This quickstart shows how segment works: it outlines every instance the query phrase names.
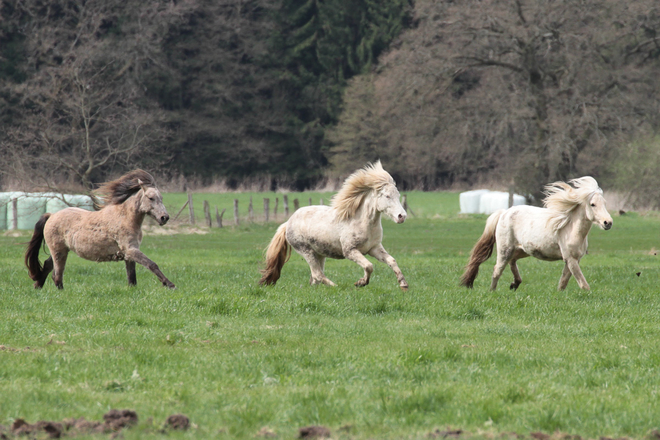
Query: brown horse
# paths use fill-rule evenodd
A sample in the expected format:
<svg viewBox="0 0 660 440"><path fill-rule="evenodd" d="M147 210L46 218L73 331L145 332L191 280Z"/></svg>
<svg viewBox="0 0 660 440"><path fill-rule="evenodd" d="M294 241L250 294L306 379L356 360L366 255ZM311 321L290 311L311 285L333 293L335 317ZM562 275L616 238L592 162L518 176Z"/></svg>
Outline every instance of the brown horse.
<svg viewBox="0 0 660 440"><path fill-rule="evenodd" d="M28 245L25 256L25 263L36 288L42 288L49 273L53 270L53 280L59 289L63 289L63 273L69 251L73 251L82 258L98 262L109 261L125 261L129 285L136 285L136 263L143 265L153 272L165 287L175 288L174 284L167 279L155 263L139 250L142 239L141 228L146 215L152 216L162 227L169 220L169 216L163 204L161 195L152 176L139 168L115 180L104 184L95 191L104 203L98 211L91 212L80 208L70 207L53 214L45 213L36 224L33 236ZM51 254L42 266L39 260L39 251L44 238Z"/></svg>

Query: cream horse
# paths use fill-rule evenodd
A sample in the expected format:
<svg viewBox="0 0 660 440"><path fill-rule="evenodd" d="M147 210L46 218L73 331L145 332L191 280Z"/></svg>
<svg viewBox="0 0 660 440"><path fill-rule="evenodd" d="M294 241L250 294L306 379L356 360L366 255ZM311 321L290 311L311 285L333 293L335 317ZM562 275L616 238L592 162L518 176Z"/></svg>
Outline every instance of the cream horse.
<svg viewBox="0 0 660 440"><path fill-rule="evenodd" d="M309 264L311 271L310 284L336 285L324 275L324 264L327 257L337 259L347 258L361 266L365 275L354 284L359 287L366 286L373 271L373 264L363 255L368 254L387 265L395 272L400 288L407 291L408 285L394 258L385 250L381 243L383 234L380 215L384 213L397 223L403 223L407 215L400 202L400 195L392 178L382 167L379 161L357 171L347 178L339 192L333 197L331 206L310 206L299 209L283 224L277 230L266 251L266 266L262 273L260 284L275 284L280 277L281 269L290 256L289 245L298 252Z"/></svg>
<svg viewBox="0 0 660 440"><path fill-rule="evenodd" d="M587 237L592 225L596 224L604 230L608 230L612 227L613 221L606 208L606 204L602 191L594 178L587 176L569 181L573 187L563 182L556 182L546 186L545 193L544 208L521 205L497 211L489 217L483 234L472 250L470 258L461 280L462 285L471 288L478 273L479 265L488 259L497 243L497 261L492 275L491 289L495 290L505 267L509 263L514 277L514 282L509 286L515 290L522 282L517 265L517 260L530 256L547 261L565 260L565 265L558 286L559 291L565 289L572 274L581 288L586 290L590 288L579 266L580 259L587 253Z"/></svg>
<svg viewBox="0 0 660 440"><path fill-rule="evenodd" d="M41 288L45 282L49 273L53 270L53 280L59 289L63 289L63 274L69 251L73 251L82 258L94 261L125 261L127 276L129 285L136 285L136 263L143 265L153 272L165 287L174 288L174 284L167 279L155 263L139 250L142 239L141 227L145 216L149 215L162 225L168 222L169 216L163 204L161 195L151 175L143 170L136 170L103 185L97 191L105 203L100 210L91 212L79 208L71 207L52 214L45 213L36 224L33 236L28 245L25 256L25 263L36 288ZM44 239L51 253L42 266L39 260L39 250Z"/></svg>

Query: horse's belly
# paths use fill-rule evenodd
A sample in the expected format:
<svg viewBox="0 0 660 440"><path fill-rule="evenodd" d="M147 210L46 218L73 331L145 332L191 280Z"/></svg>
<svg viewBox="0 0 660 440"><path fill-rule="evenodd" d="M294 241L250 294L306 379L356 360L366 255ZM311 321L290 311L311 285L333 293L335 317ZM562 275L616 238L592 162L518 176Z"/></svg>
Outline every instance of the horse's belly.
<svg viewBox="0 0 660 440"><path fill-rule="evenodd" d="M97 236L93 238L82 233L71 234L67 242L70 249L80 257L88 260L100 262L115 261L119 261L124 260L124 254L118 245L116 240L106 235Z"/></svg>
<svg viewBox="0 0 660 440"><path fill-rule="evenodd" d="M521 246L522 251L529 255L541 260L548 261L554 261L561 260L562 258L561 250L557 244L556 244L541 248L534 245Z"/></svg>

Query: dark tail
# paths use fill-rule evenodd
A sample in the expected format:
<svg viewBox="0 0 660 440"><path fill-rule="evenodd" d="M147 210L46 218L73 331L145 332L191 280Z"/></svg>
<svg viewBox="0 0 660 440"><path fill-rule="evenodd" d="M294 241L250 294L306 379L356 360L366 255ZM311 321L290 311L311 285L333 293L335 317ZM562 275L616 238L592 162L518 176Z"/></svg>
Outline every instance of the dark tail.
<svg viewBox="0 0 660 440"><path fill-rule="evenodd" d="M51 214L47 213L42 216L35 225L33 236L28 244L25 256L25 264L28 269L30 278L35 281L43 279L43 268L39 260L39 252L44 239L44 227Z"/></svg>
<svg viewBox="0 0 660 440"><path fill-rule="evenodd" d="M489 216L486 223L485 229L482 235L471 251L470 258L461 279L461 285L471 288L478 274L480 264L486 261L492 254L496 242L495 233L499 219L505 210L498 210Z"/></svg>
<svg viewBox="0 0 660 440"><path fill-rule="evenodd" d="M291 253L291 249L286 239L286 223L283 223L277 230L266 251L266 267L261 271L262 277L258 284L274 285L280 277L282 267L288 260Z"/></svg>

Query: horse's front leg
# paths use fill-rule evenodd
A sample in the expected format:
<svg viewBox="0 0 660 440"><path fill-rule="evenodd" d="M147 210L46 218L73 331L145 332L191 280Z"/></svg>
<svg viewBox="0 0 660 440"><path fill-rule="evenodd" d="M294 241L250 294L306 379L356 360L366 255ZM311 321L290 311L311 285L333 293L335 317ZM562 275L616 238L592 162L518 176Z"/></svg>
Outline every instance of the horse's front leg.
<svg viewBox="0 0 660 440"><path fill-rule="evenodd" d="M575 278L581 288L585 290L590 290L590 287L585 278L579 266L579 260L570 256L566 261L566 265L569 269L572 274Z"/></svg>
<svg viewBox="0 0 660 440"><path fill-rule="evenodd" d="M358 287L362 287L368 285L371 273L373 272L373 264L357 249L354 248L349 250L344 250L344 256L348 259L355 262L363 268L364 272L364 276L354 284Z"/></svg>
<svg viewBox="0 0 660 440"><path fill-rule="evenodd" d="M564 290L567 286L568 283L571 276L571 271L569 267L567 261L563 269L562 275L559 282L558 286L558 290Z"/></svg>
<svg viewBox="0 0 660 440"><path fill-rule="evenodd" d="M377 259L377 260L386 264L393 270L397 277L397 280L401 289L405 291L409 287L406 281L402 272L398 266L395 259L387 252L381 244L380 244L375 247L369 251L369 254Z"/></svg>
<svg viewBox="0 0 660 440"><path fill-rule="evenodd" d="M165 276L160 270L157 264L151 260L142 252L138 249L134 248L129 248L125 253L124 259L128 262L134 262L142 265L147 268L155 274L164 286L174 289L175 285L169 280Z"/></svg>
<svg viewBox="0 0 660 440"><path fill-rule="evenodd" d="M136 265L135 261L131 261L125 260L128 283L130 285L135 285L137 284L136 273Z"/></svg>

